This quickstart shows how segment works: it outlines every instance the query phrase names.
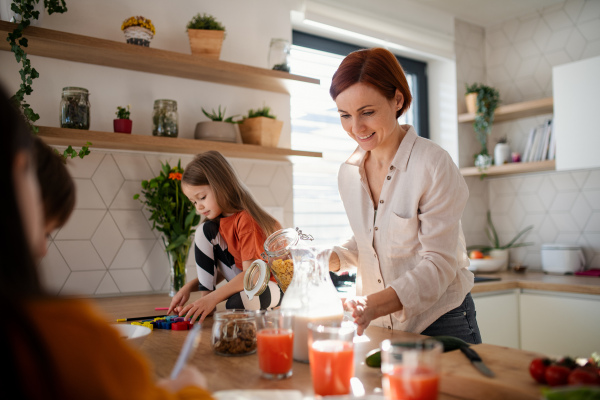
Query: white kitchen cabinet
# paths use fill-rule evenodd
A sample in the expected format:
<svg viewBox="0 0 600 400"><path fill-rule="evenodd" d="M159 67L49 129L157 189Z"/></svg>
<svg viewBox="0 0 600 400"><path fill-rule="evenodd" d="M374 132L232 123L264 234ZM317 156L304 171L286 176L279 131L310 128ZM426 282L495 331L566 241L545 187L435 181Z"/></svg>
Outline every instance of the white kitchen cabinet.
<svg viewBox="0 0 600 400"><path fill-rule="evenodd" d="M478 325L481 333L483 343L516 348L520 348L519 337L519 289L514 290L477 293L472 294L474 300Z"/></svg>
<svg viewBox="0 0 600 400"><path fill-rule="evenodd" d="M538 352L551 356L561 356L566 355L588 357L595 351L600 351L600 295L589 295L558 292L554 292L523 290L519 297L520 305L520 315L521 349Z"/></svg>
<svg viewBox="0 0 600 400"><path fill-rule="evenodd" d="M600 147L600 126L597 115L600 104L598 94L600 90L600 80L597 75L600 70L600 56L553 67L554 118L553 127L556 138L556 170L562 170L583 169L600 167L600 158L597 153Z"/></svg>

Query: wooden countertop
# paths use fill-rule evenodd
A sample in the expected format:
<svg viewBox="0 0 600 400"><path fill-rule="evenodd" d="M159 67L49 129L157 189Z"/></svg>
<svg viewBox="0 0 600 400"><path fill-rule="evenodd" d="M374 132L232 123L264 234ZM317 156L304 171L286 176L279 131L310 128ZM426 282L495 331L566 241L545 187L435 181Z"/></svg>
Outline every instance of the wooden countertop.
<svg viewBox="0 0 600 400"><path fill-rule="evenodd" d="M539 388L528 375L528 367L530 360L539 355L533 353L483 344L474 347L498 377L491 379L479 374L462 354L457 351L445 353L442 357L441 393L438 400L477 399L483 398L496 399L506 398L521 399L540 399ZM213 320L210 316L203 324L201 342L190 363L198 367L206 376L209 390L213 392L222 390L243 389L280 389L297 390L311 400L313 393L309 365L297 362L293 366L293 376L285 380L271 381L260 377L257 354L238 357L225 357L214 354L211 348L211 331ZM398 340L416 338L420 335L376 327L369 327L366 332L355 344L355 375L363 384L367 395L381 396L381 374L379 369L367 367L364 363L365 355L371 350L379 347L381 340L392 339ZM146 339L140 349L150 359L157 377L168 377L188 332L155 329ZM167 294L153 294L149 295L97 298L92 300L107 316L108 321L113 322L120 318L161 314L153 308L166 306L171 302Z"/></svg>
<svg viewBox="0 0 600 400"><path fill-rule="evenodd" d="M508 272L481 274L476 274L477 276L494 277L500 277L501 281L484 282L476 283L471 293L481 293L514 289L526 289L575 293L586 294L600 295L600 277L586 276L562 275L552 275L546 274L540 271L522 273Z"/></svg>

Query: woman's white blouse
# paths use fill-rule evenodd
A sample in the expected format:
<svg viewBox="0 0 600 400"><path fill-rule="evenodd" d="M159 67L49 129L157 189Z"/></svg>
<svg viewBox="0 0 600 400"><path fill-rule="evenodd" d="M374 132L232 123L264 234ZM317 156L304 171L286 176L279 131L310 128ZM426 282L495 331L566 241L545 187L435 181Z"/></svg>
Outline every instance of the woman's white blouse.
<svg viewBox="0 0 600 400"><path fill-rule="evenodd" d="M390 166L382 188L380 198L373 200L368 187L364 166L366 152L359 147L340 168L338 178L339 190L354 236L344 244L333 248L340 258L342 270L357 266L356 294L365 296L392 287L396 292L403 306L403 310L374 320L371 324L399 330L420 333L443 314L459 306L473 286L473 275L467 268L469 264L460 220L468 197L468 189L463 177L447 152L432 141L418 136L412 126L403 124L403 129L407 131ZM378 202L375 218L374 201Z"/></svg>

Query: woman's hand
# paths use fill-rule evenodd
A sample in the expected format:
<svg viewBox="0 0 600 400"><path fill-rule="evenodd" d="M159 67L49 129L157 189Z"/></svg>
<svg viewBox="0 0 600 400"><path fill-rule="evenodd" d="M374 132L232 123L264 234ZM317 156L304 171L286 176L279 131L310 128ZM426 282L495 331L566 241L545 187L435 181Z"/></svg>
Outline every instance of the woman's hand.
<svg viewBox="0 0 600 400"><path fill-rule="evenodd" d="M167 314L171 314L173 312L179 314L182 310L187 301L189 300L191 291L185 284L175 295L172 300L169 307Z"/></svg>
<svg viewBox="0 0 600 400"><path fill-rule="evenodd" d="M344 306L345 311L349 311L354 319L354 323L358 324L357 334L362 335L364 331L369 325L372 320L376 318L375 311L373 307L369 307L368 300L366 296L357 296L346 299Z"/></svg>
<svg viewBox="0 0 600 400"><path fill-rule="evenodd" d="M195 367L187 365L182 368L177 378L173 380L169 379L162 379L157 382L157 385L169 391L174 393L186 387L191 386L206 388L206 379L202 373Z"/></svg>
<svg viewBox="0 0 600 400"><path fill-rule="evenodd" d="M381 291L374 293L368 296L360 296L348 298L344 304L345 310L351 312L355 322L358 326L357 331L358 335L362 335L364 331L369 325L371 321L379 317L385 316L402 310L403 306L393 288L389 287Z"/></svg>
<svg viewBox="0 0 600 400"><path fill-rule="evenodd" d="M215 309L220 300L218 298L213 291L205 295L199 299L191 303L186 306L179 312L179 316L185 316L186 320L189 318L189 322L193 323L197 318L199 323L202 323L206 317L212 313Z"/></svg>

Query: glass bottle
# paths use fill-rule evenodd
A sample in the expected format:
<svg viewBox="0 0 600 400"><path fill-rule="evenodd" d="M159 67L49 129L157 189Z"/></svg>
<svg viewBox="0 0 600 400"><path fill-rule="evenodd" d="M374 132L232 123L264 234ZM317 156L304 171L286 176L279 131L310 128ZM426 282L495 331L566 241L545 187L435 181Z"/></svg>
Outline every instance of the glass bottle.
<svg viewBox="0 0 600 400"><path fill-rule="evenodd" d="M163 99L159 99L154 101L154 108L152 117L153 121L153 128L152 132L153 136L178 137L178 120L177 103L175 100Z"/></svg>
<svg viewBox="0 0 600 400"><path fill-rule="evenodd" d="M286 72L290 72L289 59L291 47L289 40L284 39L275 38L271 40L268 60L269 62L269 68L274 70L278 70Z"/></svg>
<svg viewBox="0 0 600 400"><path fill-rule="evenodd" d="M294 274L291 282L282 300L281 309L291 311L294 316L294 360L302 362L308 362L308 330L307 326L309 322L337 322L341 323L343 319L343 306L342 301L330 278L329 269L329 259L332 249L316 247L302 247L296 246L290 248L294 266Z"/></svg>
<svg viewBox="0 0 600 400"><path fill-rule="evenodd" d="M64 87L62 90L62 94L60 106L61 110L60 123L62 128L89 130L90 122L90 112L89 93L87 89L79 87Z"/></svg>

